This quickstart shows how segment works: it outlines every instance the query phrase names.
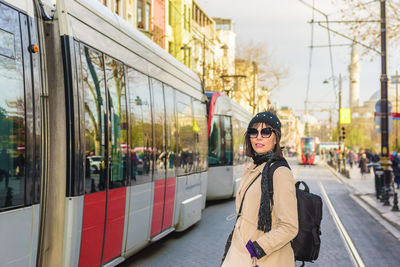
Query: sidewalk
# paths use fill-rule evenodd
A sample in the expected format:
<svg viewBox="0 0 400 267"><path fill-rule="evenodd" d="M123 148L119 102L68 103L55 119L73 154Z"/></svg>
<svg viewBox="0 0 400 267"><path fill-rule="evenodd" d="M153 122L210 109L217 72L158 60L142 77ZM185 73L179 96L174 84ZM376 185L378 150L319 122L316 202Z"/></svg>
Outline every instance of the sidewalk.
<svg viewBox="0 0 400 267"><path fill-rule="evenodd" d="M390 206L383 206L382 202L376 198L375 191L375 181L373 172L366 175L366 179L362 179L360 169L355 165L351 170L348 165L350 173L350 179L338 173L335 169L331 168L327 163L326 165L332 172L337 177L344 183L348 185L354 189L354 194L353 199L368 212L373 217L380 223L400 241L400 212L396 212L392 211L393 201L393 196L389 198ZM400 192L397 188L396 191L400 200ZM400 206L400 202L398 205Z"/></svg>

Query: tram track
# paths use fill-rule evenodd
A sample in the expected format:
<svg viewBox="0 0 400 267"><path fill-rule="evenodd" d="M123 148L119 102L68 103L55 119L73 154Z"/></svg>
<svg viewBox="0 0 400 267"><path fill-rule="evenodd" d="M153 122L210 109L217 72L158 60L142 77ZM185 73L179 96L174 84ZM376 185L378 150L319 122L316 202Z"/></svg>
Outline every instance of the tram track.
<svg viewBox="0 0 400 267"><path fill-rule="evenodd" d="M318 184L321 190L321 192L329 211L338 230L343 240L350 255L354 265L360 267L364 267L366 266L359 253L348 233L342 222L329 198L329 197L321 181L318 181Z"/></svg>

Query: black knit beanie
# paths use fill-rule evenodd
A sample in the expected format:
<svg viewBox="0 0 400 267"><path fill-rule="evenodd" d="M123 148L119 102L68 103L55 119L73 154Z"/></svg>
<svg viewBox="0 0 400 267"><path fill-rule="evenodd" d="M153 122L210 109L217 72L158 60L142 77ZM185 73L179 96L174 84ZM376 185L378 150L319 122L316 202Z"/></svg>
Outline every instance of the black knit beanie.
<svg viewBox="0 0 400 267"><path fill-rule="evenodd" d="M256 123L265 123L272 127L272 128L276 130L280 133L281 131L281 123L278 117L274 114L270 112L266 111L265 112L261 112L257 114L253 117L249 123L248 128L249 128Z"/></svg>

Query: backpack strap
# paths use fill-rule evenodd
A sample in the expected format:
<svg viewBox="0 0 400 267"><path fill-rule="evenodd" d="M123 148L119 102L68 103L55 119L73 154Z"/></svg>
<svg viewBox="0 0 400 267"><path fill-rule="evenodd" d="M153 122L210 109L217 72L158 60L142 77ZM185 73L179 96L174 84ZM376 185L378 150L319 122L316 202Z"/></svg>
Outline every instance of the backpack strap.
<svg viewBox="0 0 400 267"><path fill-rule="evenodd" d="M290 169L291 169L287 162L284 158L281 158L273 163L268 169L268 171L266 167L264 167L263 172L263 177L266 171L267 172L268 182L268 191L271 201L272 206L273 204L273 175L276 169L282 166L284 166Z"/></svg>
<svg viewBox="0 0 400 267"><path fill-rule="evenodd" d="M238 215L236 219L236 221L237 221L241 214L243 203L245 196L247 192L247 191L251 186L258 178L261 174L259 174L251 183L247 188L244 193L242 198L241 203L239 210Z"/></svg>

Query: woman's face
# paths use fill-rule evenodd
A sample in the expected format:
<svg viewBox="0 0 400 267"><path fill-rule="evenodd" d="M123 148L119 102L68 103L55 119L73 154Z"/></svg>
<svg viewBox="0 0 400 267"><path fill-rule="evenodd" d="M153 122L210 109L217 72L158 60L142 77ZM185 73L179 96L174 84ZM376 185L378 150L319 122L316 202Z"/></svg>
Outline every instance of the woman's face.
<svg viewBox="0 0 400 267"><path fill-rule="evenodd" d="M256 137L250 135L250 139L252 147L255 152L255 153L260 154L268 152L274 149L276 142L276 137L274 132L272 131L271 135L269 137L264 133L269 133L269 130L264 130L263 132L264 134L261 133L262 129L267 128L272 128L268 125L264 123L260 123L253 125L251 128L257 129L258 132Z"/></svg>

